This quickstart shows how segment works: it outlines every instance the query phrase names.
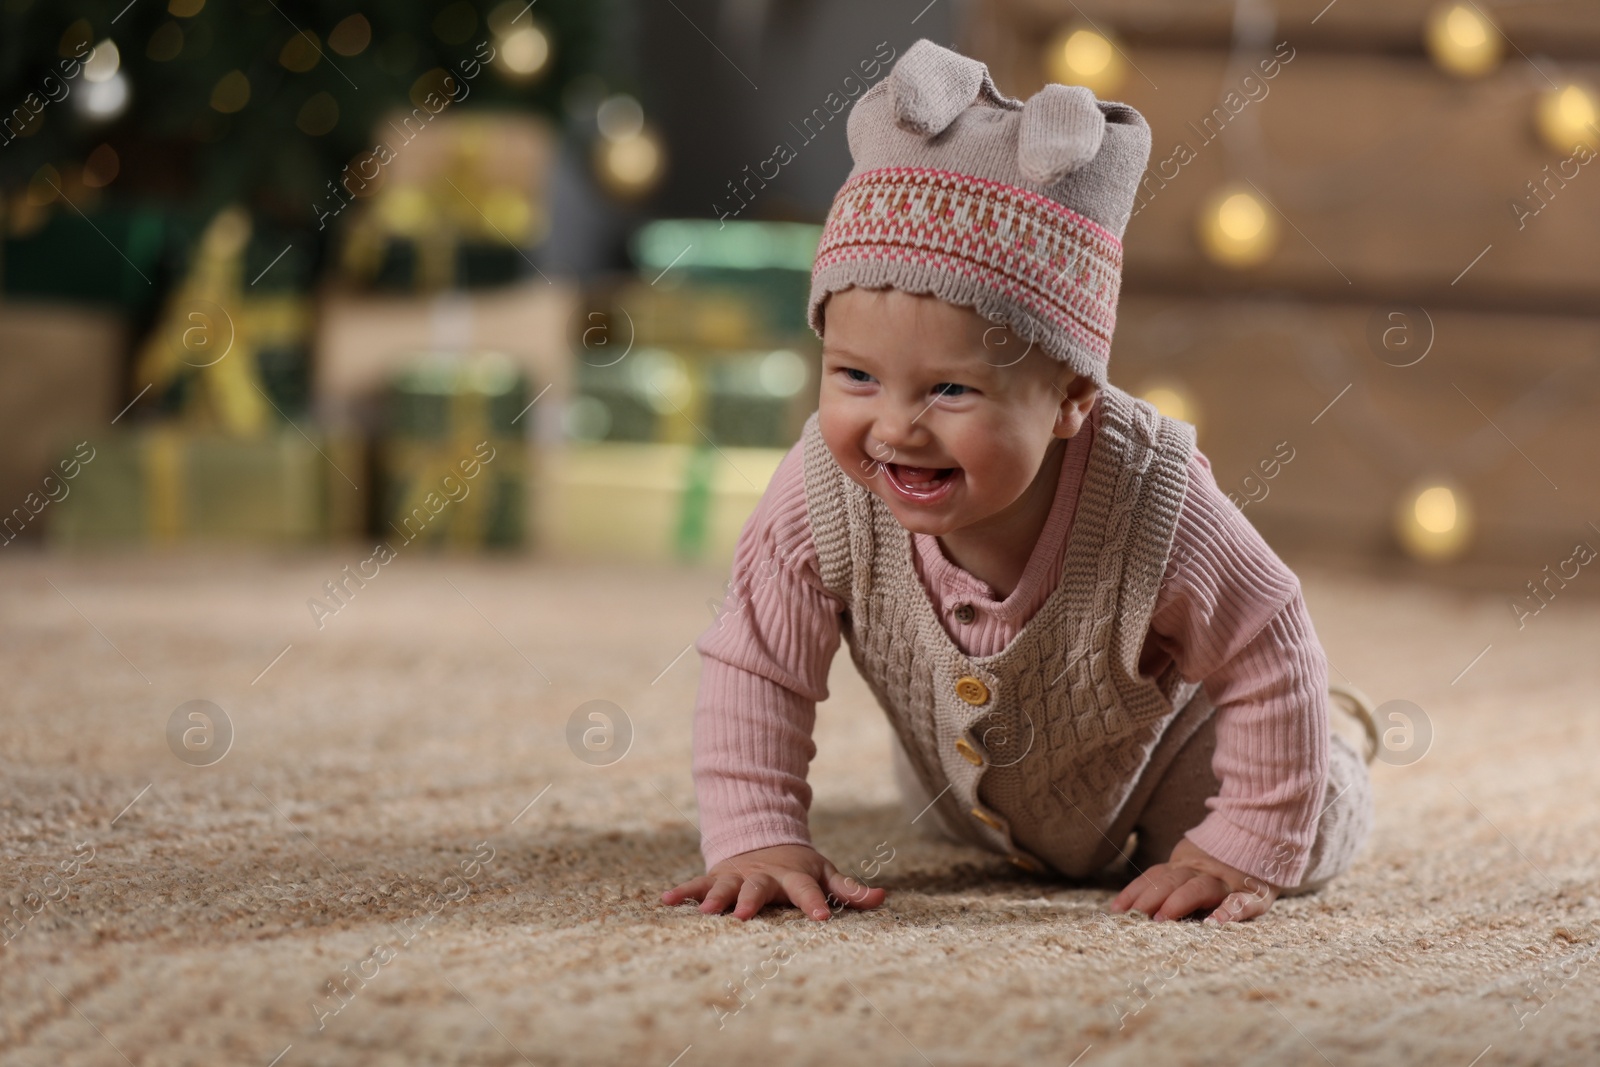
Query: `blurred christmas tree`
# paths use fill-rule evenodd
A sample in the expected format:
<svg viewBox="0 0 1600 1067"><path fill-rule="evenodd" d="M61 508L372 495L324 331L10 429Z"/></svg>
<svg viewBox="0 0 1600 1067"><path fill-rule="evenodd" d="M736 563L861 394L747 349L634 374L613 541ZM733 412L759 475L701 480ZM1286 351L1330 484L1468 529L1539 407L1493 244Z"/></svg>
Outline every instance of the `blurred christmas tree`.
<svg viewBox="0 0 1600 1067"><path fill-rule="evenodd" d="M619 7L608 0L488 0L421 3L395 0L76 0L0 0L0 290L9 298L42 297L117 305L129 313L136 336L146 334L168 311L169 295L183 284L206 226L232 205L242 206L251 222L239 269L249 295L304 294L329 262L331 226L320 226L339 192L348 200L355 165L372 161L375 129L392 109L478 108L557 114L567 85L599 64L601 22ZM290 409L303 409L304 383L294 370L303 358L261 351L262 376L276 399Z"/></svg>
<svg viewBox="0 0 1600 1067"><path fill-rule="evenodd" d="M0 0L5 29L0 48L0 108L10 105L0 130L0 185L11 195L31 181L101 190L115 180L126 192L164 197L191 207L197 219L208 219L228 203L244 202L258 222L298 228L315 221L311 206L369 141L384 110L438 86L447 73L468 84L458 102L556 113L564 84L593 66L597 21L608 5L574 0L433 3L333 0L136 0ZM81 77L65 79L63 65L87 57Z"/></svg>

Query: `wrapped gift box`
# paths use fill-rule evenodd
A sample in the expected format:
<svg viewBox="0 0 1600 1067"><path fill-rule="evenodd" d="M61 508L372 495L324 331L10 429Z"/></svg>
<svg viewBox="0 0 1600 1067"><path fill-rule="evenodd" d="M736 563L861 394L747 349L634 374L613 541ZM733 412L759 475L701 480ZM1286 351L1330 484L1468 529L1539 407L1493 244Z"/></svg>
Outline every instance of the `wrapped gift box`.
<svg viewBox="0 0 1600 1067"><path fill-rule="evenodd" d="M122 353L127 341L127 327L120 313L68 304L0 301L0 513L8 514L36 493L34 508L46 491L41 479L55 470L57 463L73 455L76 444L90 436L98 438L120 408L118 384ZM39 526L19 515L6 536L37 537L45 520L39 511ZM68 436L78 425L85 428L79 436Z"/></svg>
<svg viewBox="0 0 1600 1067"><path fill-rule="evenodd" d="M366 480L360 440L282 425L259 439L237 439L170 425L152 425L111 435L100 432L88 436L93 454L70 484L70 493L43 512L48 538L53 545L72 546L100 543L168 543L198 541L309 543L357 537L363 533L365 498L359 484Z"/></svg>
<svg viewBox="0 0 1600 1067"><path fill-rule="evenodd" d="M387 438L380 447L382 519L378 533L398 535L402 543L459 548L520 547L525 541L529 455L526 443L521 437L483 436L440 440Z"/></svg>
<svg viewBox="0 0 1600 1067"><path fill-rule="evenodd" d="M719 446L786 448L797 440L806 416L816 407L816 367L793 349L726 351L645 347L610 366L595 366L580 356L576 368L574 410L569 422L570 436L586 440L695 444L709 441Z"/></svg>
<svg viewBox="0 0 1600 1067"><path fill-rule="evenodd" d="M523 429L529 401L527 377L507 357L498 353L479 353L468 356L437 355L417 362L395 376L387 393L383 436L380 446L380 532L394 532L409 542L458 547L515 547L525 543L529 449Z"/></svg>
<svg viewBox="0 0 1600 1067"><path fill-rule="evenodd" d="M551 388L517 426L532 422L532 438L552 444L561 438L560 410L569 393L572 359L568 334L577 324L577 291L570 283L535 280L505 288L471 293L448 293L426 298L375 296L334 289L323 296L316 325L313 394L315 409L329 425L357 425L376 432L383 424L383 399L391 379L428 351L497 351L505 354L530 380Z"/></svg>
<svg viewBox="0 0 1600 1067"><path fill-rule="evenodd" d="M421 129L406 111L397 111L376 124L372 154L364 154L319 203L318 211L337 219L341 238L338 260L341 277L357 288L408 291L503 285L531 272L529 250L541 244L550 230L549 183L558 148L556 130L541 116L508 112L443 112Z"/></svg>
<svg viewBox="0 0 1600 1067"><path fill-rule="evenodd" d="M539 468L545 503L538 513L541 545L556 555L643 562L694 561L724 565L731 561L737 537L787 450L662 444L598 442L569 444L559 455L543 455Z"/></svg>
<svg viewBox="0 0 1600 1067"><path fill-rule="evenodd" d="M663 219L644 224L634 234L629 245L641 279L617 293L618 302L642 318L641 332L660 342L676 341L733 347L755 346L813 336L806 321L812 266L822 227L803 223L683 219Z"/></svg>

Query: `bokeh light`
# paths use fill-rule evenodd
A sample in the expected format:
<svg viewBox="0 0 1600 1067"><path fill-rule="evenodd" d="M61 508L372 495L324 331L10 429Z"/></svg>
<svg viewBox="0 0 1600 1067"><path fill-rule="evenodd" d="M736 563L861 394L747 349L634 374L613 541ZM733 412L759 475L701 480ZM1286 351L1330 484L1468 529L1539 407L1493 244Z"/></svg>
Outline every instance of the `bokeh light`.
<svg viewBox="0 0 1600 1067"><path fill-rule="evenodd" d="M779 349L768 353L762 360L758 368L758 378L763 389L770 395L778 397L792 396L802 389L809 377L805 361L793 350Z"/></svg>
<svg viewBox="0 0 1600 1067"><path fill-rule="evenodd" d="M1112 41L1095 29L1071 25L1053 37L1046 50L1046 72L1053 82L1086 86L1100 96L1113 92L1120 87L1125 77L1125 65Z"/></svg>
<svg viewBox="0 0 1600 1067"><path fill-rule="evenodd" d="M1198 406L1187 388L1177 381L1163 379L1148 383L1139 393L1140 398L1154 405L1162 415L1198 426Z"/></svg>
<svg viewBox="0 0 1600 1067"><path fill-rule="evenodd" d="M297 128L310 136L322 136L332 131L337 125L340 113L337 101L329 92L321 91L308 98L299 111L296 121Z"/></svg>
<svg viewBox="0 0 1600 1067"><path fill-rule="evenodd" d="M83 78L89 83L101 83L110 80L120 69L120 53L115 43L108 38L95 45L92 53L83 65Z"/></svg>
<svg viewBox="0 0 1600 1067"><path fill-rule="evenodd" d="M216 84L211 94L210 103L213 109L224 114L236 113L244 108L250 100L251 90L250 82L243 72L236 69L223 76Z"/></svg>
<svg viewBox="0 0 1600 1067"><path fill-rule="evenodd" d="M691 402L692 394L692 381L683 359L675 353L661 349L644 349L637 353L631 364L631 376L643 387L642 394L648 403L660 414L669 414Z"/></svg>
<svg viewBox="0 0 1600 1067"><path fill-rule="evenodd" d="M120 159L117 152L109 144L103 143L91 152L85 160L83 178L84 184L94 188L104 187L114 181L120 171Z"/></svg>
<svg viewBox="0 0 1600 1067"><path fill-rule="evenodd" d="M635 98L626 94L618 94L603 100L596 113L596 123L602 136L615 140L637 136L644 128L644 114L641 106Z"/></svg>
<svg viewBox="0 0 1600 1067"><path fill-rule="evenodd" d="M287 39L279 52L278 61L284 68L297 73L302 73L312 70L321 59L320 45L315 36L306 31L294 34Z"/></svg>
<svg viewBox="0 0 1600 1067"><path fill-rule="evenodd" d="M515 82L530 81L547 68L551 50L548 35L532 19L523 19L499 39L493 63L503 77Z"/></svg>
<svg viewBox="0 0 1600 1067"><path fill-rule="evenodd" d="M1460 77L1477 77L1488 73L1498 65L1502 54L1502 38L1499 30L1476 5L1449 2L1436 5L1427 16L1425 39L1429 54L1440 68Z"/></svg>
<svg viewBox="0 0 1600 1067"><path fill-rule="evenodd" d="M1278 227L1273 210L1250 189L1228 186L1212 194L1201 208L1198 219L1199 238L1205 254L1216 263L1233 268L1244 268L1259 264L1271 256L1278 243Z"/></svg>
<svg viewBox="0 0 1600 1067"><path fill-rule="evenodd" d="M414 81L409 91L409 99L414 106L432 112L436 110L426 105L430 93L434 94L439 101L448 101L452 96L451 88L455 87L458 94L460 78L441 67L435 67L425 72ZM440 111L446 105L441 102Z"/></svg>
<svg viewBox="0 0 1600 1067"><path fill-rule="evenodd" d="M627 198L641 195L653 187L663 172L664 150L658 138L646 128L634 136L617 139L601 138L596 141L596 167L602 183L614 194Z"/></svg>
<svg viewBox="0 0 1600 1067"><path fill-rule="evenodd" d="M346 56L355 56L362 52L369 46L371 39L371 26L365 16L359 13L350 15L338 23L329 33L327 43L336 53Z"/></svg>
<svg viewBox="0 0 1600 1067"><path fill-rule="evenodd" d="M1395 530L1402 546L1414 558L1432 562L1443 562L1459 557L1469 544L1472 530L1472 519L1466 496L1460 489L1442 480L1420 485L1403 495L1397 509Z"/></svg>
<svg viewBox="0 0 1600 1067"><path fill-rule="evenodd" d="M64 57L84 57L89 50L93 39L93 30L87 19L79 18L70 24L63 32L58 44L58 54Z"/></svg>
<svg viewBox="0 0 1600 1067"><path fill-rule="evenodd" d="M146 47L146 57L157 62L168 62L178 57L182 52L185 41L181 26L176 21L168 20L151 35Z"/></svg>
<svg viewBox="0 0 1600 1067"><path fill-rule="evenodd" d="M125 110L129 102L130 90L129 80L121 70L116 70L103 80L95 82L86 82L79 93L74 95L75 106L81 114L93 121L108 121L115 118Z"/></svg>
<svg viewBox="0 0 1600 1067"><path fill-rule="evenodd" d="M1587 87L1576 84L1569 84L1562 88L1545 90L1540 96L1536 113L1536 124L1541 137L1548 147L1564 154L1570 154L1580 144L1592 149L1600 148L1600 111L1597 107L1595 94Z"/></svg>

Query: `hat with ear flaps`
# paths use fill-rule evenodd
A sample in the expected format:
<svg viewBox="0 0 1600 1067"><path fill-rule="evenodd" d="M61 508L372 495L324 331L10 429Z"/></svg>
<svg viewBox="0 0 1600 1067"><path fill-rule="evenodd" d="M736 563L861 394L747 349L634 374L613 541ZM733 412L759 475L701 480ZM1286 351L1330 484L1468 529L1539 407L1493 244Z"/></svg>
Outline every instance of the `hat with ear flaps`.
<svg viewBox="0 0 1600 1067"><path fill-rule="evenodd" d="M827 215L813 268L807 322L821 338L828 294L854 286L928 293L1001 324L1104 387L1121 278L1122 239L1151 146L1150 127L1136 109L1122 103L1099 101L1088 88L1049 83L1025 102L1001 95L984 64L922 38L909 48L886 77L857 100L846 122L853 167Z"/></svg>

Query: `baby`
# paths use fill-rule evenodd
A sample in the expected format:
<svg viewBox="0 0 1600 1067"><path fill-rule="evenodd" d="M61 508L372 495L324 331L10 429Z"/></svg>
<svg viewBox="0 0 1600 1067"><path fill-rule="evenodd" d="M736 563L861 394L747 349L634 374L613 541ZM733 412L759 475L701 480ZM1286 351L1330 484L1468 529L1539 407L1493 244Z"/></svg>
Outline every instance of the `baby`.
<svg viewBox="0 0 1600 1067"><path fill-rule="evenodd" d="M823 341L820 401L741 533L725 608L696 644L704 663L694 727L694 765L707 873L664 892L661 901L749 919L769 902L788 902L820 921L837 905L877 908L886 892L845 875L812 847L807 820L815 711L841 638L894 728L894 771L909 822L940 837L999 853L1027 872L1081 879L1131 866L1137 873L1108 907L1166 921L1205 910L1211 923L1261 916L1278 896L1315 890L1348 867L1374 822L1368 766L1378 746L1369 700L1350 688L1333 687L1368 738L1362 754L1331 720L1327 667L1296 578L1219 489L1190 427L1107 381L1125 229L1151 137L1137 110L1051 83L1025 103L999 94L983 64L922 39L853 108L846 128L855 166L827 216L814 268L808 321Z"/></svg>

